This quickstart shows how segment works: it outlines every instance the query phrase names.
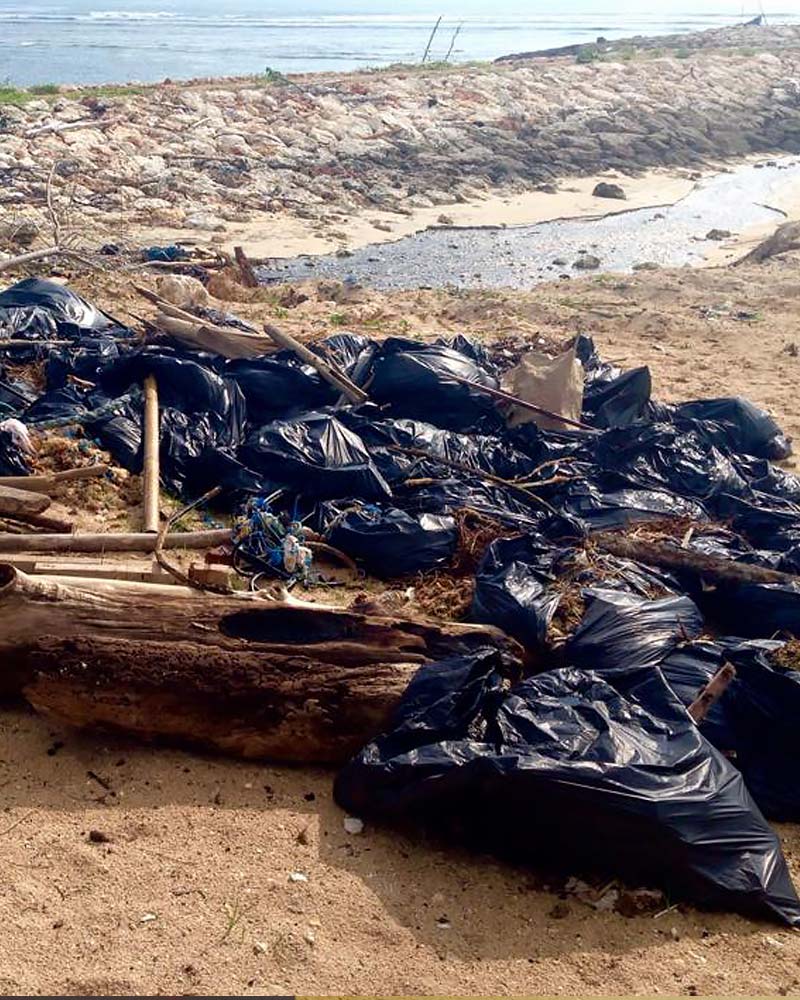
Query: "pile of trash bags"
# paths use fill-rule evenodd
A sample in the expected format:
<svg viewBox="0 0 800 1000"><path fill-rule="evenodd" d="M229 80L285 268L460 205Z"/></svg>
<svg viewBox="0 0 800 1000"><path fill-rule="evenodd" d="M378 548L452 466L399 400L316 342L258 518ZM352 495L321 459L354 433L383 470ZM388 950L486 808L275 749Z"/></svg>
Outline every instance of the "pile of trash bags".
<svg viewBox="0 0 800 1000"><path fill-rule="evenodd" d="M776 837L765 819L800 821L800 784L795 777L800 671L794 668L794 638L800 632L800 497L800 480L770 463L788 457L791 445L770 415L742 398L724 398L667 405L652 399L647 368L624 372L602 361L589 337L579 336L571 347L583 376L582 426L558 431L512 420L493 397L509 365L504 353L461 337L427 343L397 336L381 341L342 332L311 347L367 391L370 401L354 406L289 350L245 360L186 350L165 340L136 345L131 332L63 287L32 279L0 293L0 357L19 357L44 360L44 392L0 369L0 413L35 429L79 425L124 467L138 473L142 462L142 381L155 374L161 402L161 468L164 488L189 500L222 485L222 499L233 512L253 497L270 497L270 507L312 527L371 574L388 580L449 566L459 546L459 516L464 509L492 519L505 529L488 547L477 569L468 620L496 625L518 640L525 652L515 678L488 651L421 667L385 733L379 735L337 776L336 798L346 810L377 820L418 825L515 859L594 869L663 885L677 896L800 924L800 907ZM654 522L672 524L684 550L789 574L780 582L713 582L592 550L597 531L626 530ZM686 709L724 663L734 664L737 676L699 726ZM0 431L0 474L24 474L29 456Z"/></svg>

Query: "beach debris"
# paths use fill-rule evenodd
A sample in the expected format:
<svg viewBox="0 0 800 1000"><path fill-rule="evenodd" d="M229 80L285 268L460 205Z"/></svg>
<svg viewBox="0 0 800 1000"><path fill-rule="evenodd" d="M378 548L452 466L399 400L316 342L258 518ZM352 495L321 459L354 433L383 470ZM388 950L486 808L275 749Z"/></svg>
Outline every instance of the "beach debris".
<svg viewBox="0 0 800 1000"><path fill-rule="evenodd" d="M296 871L289 873L288 880L293 883L301 883L308 882L308 876L304 873Z"/></svg>
<svg viewBox="0 0 800 1000"><path fill-rule="evenodd" d="M603 181L596 184L592 192L593 197L620 200L626 200L626 195L622 187L618 184Z"/></svg>

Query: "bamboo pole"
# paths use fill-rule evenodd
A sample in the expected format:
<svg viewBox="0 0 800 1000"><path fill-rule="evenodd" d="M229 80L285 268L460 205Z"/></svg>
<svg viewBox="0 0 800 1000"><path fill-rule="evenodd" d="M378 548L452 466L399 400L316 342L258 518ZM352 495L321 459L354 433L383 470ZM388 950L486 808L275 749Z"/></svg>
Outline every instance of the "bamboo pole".
<svg viewBox="0 0 800 1000"><path fill-rule="evenodd" d="M343 394L347 399L356 404L366 402L369 398L366 392L355 384L333 365L321 358L289 334L270 324L265 324L264 329L270 338L280 347L290 349L302 360L316 369L323 379Z"/></svg>
<svg viewBox="0 0 800 1000"><path fill-rule="evenodd" d="M28 535L0 534L0 553L37 552L151 552L155 550L158 536L150 531L141 533L55 534ZM231 542L231 529L213 530L170 534L163 543L166 548L200 549L211 548Z"/></svg>
<svg viewBox="0 0 800 1000"><path fill-rule="evenodd" d="M35 492L48 493L64 483L79 481L103 477L108 472L109 466L102 464L97 464L45 475L19 476L0 477L0 487L8 487Z"/></svg>
<svg viewBox="0 0 800 1000"><path fill-rule="evenodd" d="M143 531L156 533L159 531L160 485L159 446L159 412L157 384L154 375L148 375L144 382L144 432L143 436L144 446L143 469L144 508Z"/></svg>

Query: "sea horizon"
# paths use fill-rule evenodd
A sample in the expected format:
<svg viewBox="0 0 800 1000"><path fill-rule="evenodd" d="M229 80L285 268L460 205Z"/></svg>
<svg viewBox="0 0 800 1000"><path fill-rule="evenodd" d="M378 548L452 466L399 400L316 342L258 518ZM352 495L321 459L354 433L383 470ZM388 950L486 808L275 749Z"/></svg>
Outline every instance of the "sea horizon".
<svg viewBox="0 0 800 1000"><path fill-rule="evenodd" d="M268 68L282 73L364 69L420 61L439 15L443 18L430 46L429 59L457 62L490 60L515 52L594 41L599 35L609 39L693 31L739 23L761 13L760 5L703 0L691 5L663 0L658 11L641 12L634 3L611 4L586 0L568 0L554 14L546 4L504 0L492 5L491 15L478 0L420 0L406 4L401 15L362 0L318 0L312 3L290 3L286 0L229 0L222 9L210 0L64 0L0 0L0 83L9 85L122 83L260 74ZM795 0L785 0L767 13L771 23L800 23L800 4Z"/></svg>

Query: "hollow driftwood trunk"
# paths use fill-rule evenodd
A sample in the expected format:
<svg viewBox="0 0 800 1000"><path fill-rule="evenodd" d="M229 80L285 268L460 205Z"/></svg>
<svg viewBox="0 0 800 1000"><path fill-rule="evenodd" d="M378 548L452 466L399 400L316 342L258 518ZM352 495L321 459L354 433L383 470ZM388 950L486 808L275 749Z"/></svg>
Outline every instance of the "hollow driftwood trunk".
<svg viewBox="0 0 800 1000"><path fill-rule="evenodd" d="M21 692L35 708L73 726L110 728L149 739L160 737L249 757L262 757L291 762L340 763L381 730L418 665L427 661L491 645L502 650L511 665L519 650L515 643L493 628L368 615L295 603L270 603L257 598L208 596L183 588L31 577L0 563L0 689Z"/></svg>

